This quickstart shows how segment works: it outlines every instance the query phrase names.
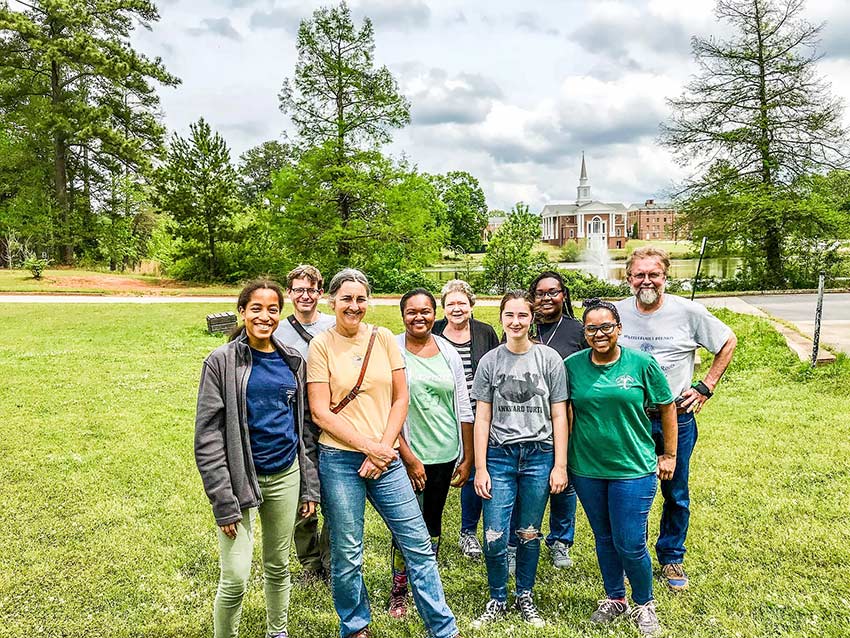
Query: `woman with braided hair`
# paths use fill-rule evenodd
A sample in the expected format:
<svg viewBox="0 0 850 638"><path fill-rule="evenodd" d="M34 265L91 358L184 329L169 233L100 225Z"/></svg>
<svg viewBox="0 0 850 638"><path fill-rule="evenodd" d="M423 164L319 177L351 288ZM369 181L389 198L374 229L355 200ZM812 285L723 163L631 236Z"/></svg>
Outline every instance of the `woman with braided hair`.
<svg viewBox="0 0 850 638"><path fill-rule="evenodd" d="M660 631L652 589L652 567L646 544L647 521L659 478L665 480L671 477L676 466L677 426L674 398L663 372L651 355L617 345L621 330L620 316L614 304L595 299L584 302L583 330L590 349L573 354L564 363L570 383L570 396L573 413L573 425L569 440L568 465L570 483L574 485L595 537L596 552L606 594L590 619L597 623L609 622L629 613L642 635L655 635ZM664 454L657 456L646 406L656 406L661 415L664 438ZM626 599L624 575L630 580L634 607L630 607Z"/></svg>

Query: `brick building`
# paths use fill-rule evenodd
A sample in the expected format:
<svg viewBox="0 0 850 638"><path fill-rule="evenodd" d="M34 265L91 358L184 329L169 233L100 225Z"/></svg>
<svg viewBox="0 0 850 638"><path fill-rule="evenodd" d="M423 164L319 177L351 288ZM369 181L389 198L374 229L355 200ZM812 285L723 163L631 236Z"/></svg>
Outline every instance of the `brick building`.
<svg viewBox="0 0 850 638"><path fill-rule="evenodd" d="M670 203L662 202L657 203L650 198L642 205L633 205L628 210L628 232L632 238L644 240L675 240L679 239L675 228L676 212Z"/></svg>

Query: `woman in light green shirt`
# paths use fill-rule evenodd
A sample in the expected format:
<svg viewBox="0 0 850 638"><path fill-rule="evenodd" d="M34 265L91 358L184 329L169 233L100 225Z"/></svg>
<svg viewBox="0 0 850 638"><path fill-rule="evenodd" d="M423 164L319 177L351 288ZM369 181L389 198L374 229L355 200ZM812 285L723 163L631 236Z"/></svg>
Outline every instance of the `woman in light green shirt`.
<svg viewBox="0 0 850 638"><path fill-rule="evenodd" d="M399 302L406 331L396 337L404 358L410 397L408 415L399 440L399 451L419 500L425 522L436 554L439 547L443 513L450 486L460 487L467 481L473 465L472 424L473 418L462 361L459 354L448 342L432 333L436 312L436 300L430 292L420 288L406 293ZM393 544L393 578L389 606L390 616L402 618L407 612L407 577L403 557Z"/></svg>

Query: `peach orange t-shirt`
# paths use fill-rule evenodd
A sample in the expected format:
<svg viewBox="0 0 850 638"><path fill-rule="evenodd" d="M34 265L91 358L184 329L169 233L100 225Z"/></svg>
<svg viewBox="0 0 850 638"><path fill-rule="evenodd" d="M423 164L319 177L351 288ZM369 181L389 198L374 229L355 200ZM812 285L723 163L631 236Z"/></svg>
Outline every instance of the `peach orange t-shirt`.
<svg viewBox="0 0 850 638"><path fill-rule="evenodd" d="M382 327L378 330L360 391L356 398L337 414L344 419L359 433L377 442L381 440L386 429L392 401L392 371L406 367L395 339L388 329ZM329 382L332 406L338 405L352 389L357 382L372 330L372 325L362 323L356 337L346 337L331 329L319 334L311 340L308 352L307 373L307 382ZM354 449L323 431L319 440L321 444L344 450Z"/></svg>

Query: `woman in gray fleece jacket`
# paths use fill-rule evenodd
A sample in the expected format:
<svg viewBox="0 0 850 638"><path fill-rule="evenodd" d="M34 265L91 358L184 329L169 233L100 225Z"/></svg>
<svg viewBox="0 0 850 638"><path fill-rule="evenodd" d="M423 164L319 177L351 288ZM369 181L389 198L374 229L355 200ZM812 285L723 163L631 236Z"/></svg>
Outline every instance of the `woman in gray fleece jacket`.
<svg viewBox="0 0 850 638"><path fill-rule="evenodd" d="M290 594L289 553L296 513L306 517L313 513L320 497L317 463L317 432L307 405L305 362L295 350L281 343L272 335L278 326L284 293L276 283L260 279L245 286L236 305L244 323L228 343L214 350L204 362L199 389L195 430L195 459L217 523L221 571L214 607L214 629L216 638L237 636L242 600L249 579L257 513L263 527L263 562L268 638L287 638L286 626Z"/></svg>

